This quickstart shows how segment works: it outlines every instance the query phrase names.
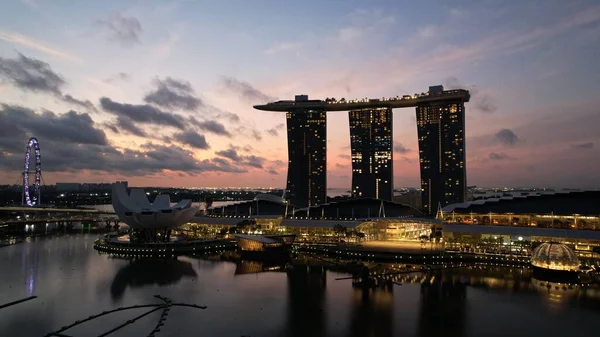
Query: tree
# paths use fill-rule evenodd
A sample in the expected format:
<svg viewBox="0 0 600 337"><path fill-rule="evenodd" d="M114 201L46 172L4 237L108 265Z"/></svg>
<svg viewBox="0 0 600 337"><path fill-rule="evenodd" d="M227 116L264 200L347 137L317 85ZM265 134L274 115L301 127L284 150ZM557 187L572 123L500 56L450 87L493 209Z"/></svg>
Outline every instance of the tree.
<svg viewBox="0 0 600 337"><path fill-rule="evenodd" d="M227 234L228 233L228 229L226 228L222 228L219 232L220 235L223 236Z"/></svg>
<svg viewBox="0 0 600 337"><path fill-rule="evenodd" d="M338 236L338 240L341 235L345 235L347 228L344 226L340 224L336 224L333 228L334 233Z"/></svg>
<svg viewBox="0 0 600 337"><path fill-rule="evenodd" d="M236 234L238 230L237 226L230 226L228 230L229 234Z"/></svg>
<svg viewBox="0 0 600 337"><path fill-rule="evenodd" d="M204 200L206 207L207 211L211 206L212 208L213 203L213 199L212 196L205 196Z"/></svg>
<svg viewBox="0 0 600 337"><path fill-rule="evenodd" d="M436 230L434 235L435 237L436 243L440 243L439 242L442 236L442 231L440 230Z"/></svg>

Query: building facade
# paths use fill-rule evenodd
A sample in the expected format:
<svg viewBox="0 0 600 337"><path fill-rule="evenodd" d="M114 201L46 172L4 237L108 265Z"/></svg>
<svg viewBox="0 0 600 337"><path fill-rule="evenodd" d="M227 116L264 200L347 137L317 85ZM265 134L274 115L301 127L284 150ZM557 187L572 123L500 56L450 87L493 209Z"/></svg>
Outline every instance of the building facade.
<svg viewBox="0 0 600 337"><path fill-rule="evenodd" d="M287 112L288 162L288 171L286 191L286 195L292 205L302 207L320 204L326 201L326 125L326 111L307 108L300 108ZM295 100L299 102L310 102L306 95L298 95Z"/></svg>
<svg viewBox="0 0 600 337"><path fill-rule="evenodd" d="M350 136L352 165L352 196L356 198L372 198L391 201L393 196L393 124L391 108L366 108L368 109L353 110L349 111Z"/></svg>
<svg viewBox="0 0 600 337"><path fill-rule="evenodd" d="M422 206L425 214L434 214L439 206L464 202L466 197L465 126L465 110L463 98L452 96L453 90L444 91L442 86L435 86L429 88L429 97L449 95L447 100L442 99L419 104L416 109L422 195Z"/></svg>

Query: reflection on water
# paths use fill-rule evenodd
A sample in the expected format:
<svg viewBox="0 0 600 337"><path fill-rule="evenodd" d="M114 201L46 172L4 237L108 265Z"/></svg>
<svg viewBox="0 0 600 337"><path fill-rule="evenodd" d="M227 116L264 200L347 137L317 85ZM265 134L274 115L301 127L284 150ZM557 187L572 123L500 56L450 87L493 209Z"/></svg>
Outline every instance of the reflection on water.
<svg viewBox="0 0 600 337"><path fill-rule="evenodd" d="M393 335L393 319L394 315L393 304L393 287L388 288L374 288L368 289L354 288L352 294L352 303L351 316L348 330L350 336L380 336L385 337Z"/></svg>
<svg viewBox="0 0 600 337"><path fill-rule="evenodd" d="M120 268L114 279L110 288L113 300L117 300L121 298L126 290L127 286L134 288L146 286L155 284L160 286L164 286L178 282L184 277L196 277L197 275L190 262L173 259L158 260L150 259L143 259L139 260L135 260L127 265Z"/></svg>
<svg viewBox="0 0 600 337"><path fill-rule="evenodd" d="M284 268L284 263L261 262L219 257L196 259L142 260L126 261L109 258L94 251L91 244L94 237L74 236L49 239L37 239L27 243L1 248L0 304L35 294L39 299L3 309L0 313L0 336L39 336L86 317L116 307L148 303L156 293L179 301L207 305L208 309L199 314L182 310L170 315L165 325L164 335L191 336L199 334L198 326L202 327L201 335L256 336L478 336L536 335L571 336L575 325L580 335L596 335L600 328L600 288L596 286L568 286L534 279L529 269L478 266L398 275L397 281L402 286L364 290L352 287L351 280L334 280L345 275L327 270L334 263L321 259L297 258L292 260L293 269ZM89 329L77 335L89 335L106 330L106 325L115 326L132 317L123 313L97 323L90 323ZM135 324L142 335L151 329L156 320L140 321ZM393 270L384 265L380 269Z"/></svg>
<svg viewBox="0 0 600 337"><path fill-rule="evenodd" d="M288 298L285 336L296 336L300 337L309 336L316 336L314 337L326 336L325 326L327 318L325 307L326 299L326 271L322 268L311 268L308 266L302 268L297 267L287 273Z"/></svg>
<svg viewBox="0 0 600 337"><path fill-rule="evenodd" d="M465 309L467 292L467 285L462 281L447 276L443 278L438 274L422 282L420 287L421 295L421 299L419 307L419 324L418 331L420 336L465 336L465 324L467 317L467 313Z"/></svg>

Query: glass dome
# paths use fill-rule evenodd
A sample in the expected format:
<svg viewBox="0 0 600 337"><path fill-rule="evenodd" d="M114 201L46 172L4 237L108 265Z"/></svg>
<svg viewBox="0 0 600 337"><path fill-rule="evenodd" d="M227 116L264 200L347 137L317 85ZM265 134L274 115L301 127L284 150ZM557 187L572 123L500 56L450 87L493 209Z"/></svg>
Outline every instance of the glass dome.
<svg viewBox="0 0 600 337"><path fill-rule="evenodd" d="M531 264L536 267L546 269L564 271L574 271L578 269L580 263L576 255L572 249L563 244L557 243L543 243L534 250L531 260Z"/></svg>

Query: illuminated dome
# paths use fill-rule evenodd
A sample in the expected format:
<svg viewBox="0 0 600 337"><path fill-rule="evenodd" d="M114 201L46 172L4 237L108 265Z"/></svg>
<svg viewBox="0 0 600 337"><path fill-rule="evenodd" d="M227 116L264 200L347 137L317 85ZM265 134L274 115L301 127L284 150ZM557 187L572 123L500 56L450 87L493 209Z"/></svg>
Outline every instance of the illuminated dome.
<svg viewBox="0 0 600 337"><path fill-rule="evenodd" d="M579 260L572 249L563 244L557 243L543 243L534 250L531 260L531 264L535 267L552 270L563 271L576 271L580 264Z"/></svg>

